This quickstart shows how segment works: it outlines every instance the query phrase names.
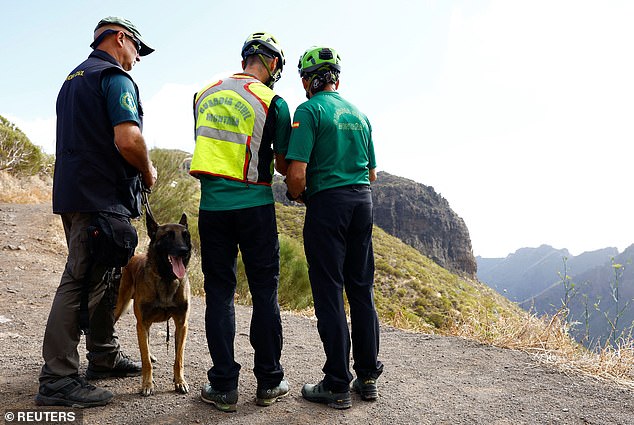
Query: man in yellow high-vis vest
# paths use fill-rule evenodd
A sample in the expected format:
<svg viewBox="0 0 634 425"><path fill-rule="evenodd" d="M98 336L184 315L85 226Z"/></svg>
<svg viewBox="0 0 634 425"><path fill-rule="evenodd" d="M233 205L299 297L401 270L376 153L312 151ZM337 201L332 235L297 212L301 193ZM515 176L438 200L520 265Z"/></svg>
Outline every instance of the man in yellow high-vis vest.
<svg viewBox="0 0 634 425"><path fill-rule="evenodd" d="M237 409L239 372L241 367L234 359L236 266L238 248L241 253L252 297L253 309L249 339L254 350L254 373L257 380L256 403L266 407L289 393L289 389L280 360L282 345L282 329L277 293L279 277L279 246L273 196L271 185L274 167L282 174L286 173L285 151L290 133L290 115L286 102L272 91L273 84L279 80L284 64L284 54L272 34L259 32L249 35L242 48L242 72L209 84L194 96L194 111L196 144L189 172L201 181L199 227L206 306L205 323L207 341L213 365L208 372L209 383L204 385L201 392L201 399L222 411L231 412Z"/></svg>

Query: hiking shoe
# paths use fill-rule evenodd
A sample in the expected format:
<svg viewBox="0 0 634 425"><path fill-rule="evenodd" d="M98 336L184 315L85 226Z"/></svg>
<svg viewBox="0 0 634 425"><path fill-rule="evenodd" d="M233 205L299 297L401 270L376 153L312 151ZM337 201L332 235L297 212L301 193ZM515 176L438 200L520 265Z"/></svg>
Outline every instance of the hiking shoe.
<svg viewBox="0 0 634 425"><path fill-rule="evenodd" d="M322 380L321 382L315 385L309 384L305 384L302 389L302 396L308 401L326 404L330 407L337 409L346 409L352 406L350 391L347 391L335 393L324 388L324 384Z"/></svg>
<svg viewBox="0 0 634 425"><path fill-rule="evenodd" d="M132 361L127 355L121 353L121 356L113 368L98 367L89 364L85 374L87 379L92 380L114 377L131 377L140 376L142 372L142 367L141 362Z"/></svg>
<svg viewBox="0 0 634 425"><path fill-rule="evenodd" d="M281 380L279 384L273 388L267 389L258 389L256 395L256 404L260 406L269 406L289 394L289 386L287 380Z"/></svg>
<svg viewBox="0 0 634 425"><path fill-rule="evenodd" d="M83 408L107 405L113 397L112 393L106 389L98 388L90 384L80 377L67 376L41 385L38 393L35 397L35 403L39 406L67 406L75 408Z"/></svg>
<svg viewBox="0 0 634 425"><path fill-rule="evenodd" d="M371 378L363 379L358 378L353 381L352 386L353 390L361 396L362 400L369 401L375 401L378 397L378 392L376 382L376 380Z"/></svg>
<svg viewBox="0 0 634 425"><path fill-rule="evenodd" d="M201 399L205 402L211 404L221 411L226 412L234 412L237 410L238 390L236 389L226 392L216 391L209 382L203 386L201 393Z"/></svg>

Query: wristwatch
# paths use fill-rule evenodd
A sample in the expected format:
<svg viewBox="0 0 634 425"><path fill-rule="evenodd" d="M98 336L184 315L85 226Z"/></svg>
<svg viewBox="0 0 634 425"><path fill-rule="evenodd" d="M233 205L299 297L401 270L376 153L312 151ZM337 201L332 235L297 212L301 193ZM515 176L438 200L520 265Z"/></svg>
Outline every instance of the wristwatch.
<svg viewBox="0 0 634 425"><path fill-rule="evenodd" d="M288 200L293 201L300 201L304 202L305 200L305 191L301 192L297 197L293 197L287 189L286 194L286 196Z"/></svg>
<svg viewBox="0 0 634 425"><path fill-rule="evenodd" d="M297 197L293 197L287 189L286 194L287 200L294 201L298 200L301 196L301 194Z"/></svg>

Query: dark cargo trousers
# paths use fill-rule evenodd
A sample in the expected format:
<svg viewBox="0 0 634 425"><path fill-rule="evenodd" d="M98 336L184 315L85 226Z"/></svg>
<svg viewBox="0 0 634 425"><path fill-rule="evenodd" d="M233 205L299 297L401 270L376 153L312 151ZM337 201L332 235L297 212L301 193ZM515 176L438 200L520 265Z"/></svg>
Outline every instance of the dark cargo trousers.
<svg viewBox="0 0 634 425"><path fill-rule="evenodd" d="M79 316L80 302L85 276L91 264L88 244L87 228L90 224L92 215L88 213L66 213L61 215L66 237L68 252L67 262L54 298L45 331L42 351L44 362L39 379L41 384L66 376L78 375L80 360L78 350L81 334L79 326ZM88 306L90 321L90 328L86 338L87 358L93 366L112 368L119 359L119 345L118 338L114 330L114 303L115 295L102 280L106 268L99 266L94 268L88 283L90 287Z"/></svg>
<svg viewBox="0 0 634 425"><path fill-rule="evenodd" d="M371 192L369 186L358 185L324 190L308 198L303 235L305 251L309 267L309 274L318 324L318 330L326 356L326 362L323 368L325 387L334 392L348 391L352 377L350 370L350 358L351 338L355 372L360 379L378 378L384 366L377 359L379 347L379 324L374 302L373 288L374 282L374 261L372 243L372 229L373 221ZM351 336L349 332L343 298L344 288L350 306Z"/></svg>
<svg viewBox="0 0 634 425"><path fill-rule="evenodd" d="M281 320L277 294L279 279L279 246L274 204L255 207L224 211L199 211L199 229L201 244L201 259L206 299L205 324L208 346L213 365L208 372L208 379L214 389L220 391L230 391L237 388L240 368L234 357L234 343L236 330L234 300L237 282L236 271L238 247L241 253L252 299L253 307L250 328L250 342L254 350L254 372L259 388L267 389L277 386L284 376L280 360L283 342Z"/></svg>

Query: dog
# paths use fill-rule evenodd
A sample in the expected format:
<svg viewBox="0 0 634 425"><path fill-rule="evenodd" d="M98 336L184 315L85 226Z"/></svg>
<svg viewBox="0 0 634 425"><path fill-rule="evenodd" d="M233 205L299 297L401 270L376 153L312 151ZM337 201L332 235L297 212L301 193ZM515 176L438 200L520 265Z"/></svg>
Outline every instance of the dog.
<svg viewBox="0 0 634 425"><path fill-rule="evenodd" d="M115 322L127 311L132 299L142 365L142 382L141 395L146 396L154 394L154 384L152 374L152 356L149 349L149 331L152 323L168 321L171 317L175 324L175 359L173 368L175 391L182 394L188 393L189 387L184 377L183 359L188 327L190 289L187 273L187 267L190 259L192 246L186 216L184 212L178 224L174 223L158 225L150 214L146 214L146 226L150 241L147 253L134 255L122 270L121 278L115 310Z"/></svg>

